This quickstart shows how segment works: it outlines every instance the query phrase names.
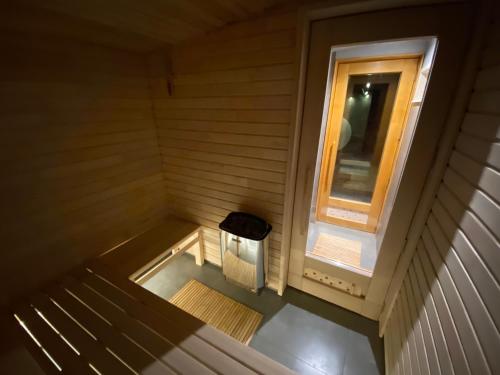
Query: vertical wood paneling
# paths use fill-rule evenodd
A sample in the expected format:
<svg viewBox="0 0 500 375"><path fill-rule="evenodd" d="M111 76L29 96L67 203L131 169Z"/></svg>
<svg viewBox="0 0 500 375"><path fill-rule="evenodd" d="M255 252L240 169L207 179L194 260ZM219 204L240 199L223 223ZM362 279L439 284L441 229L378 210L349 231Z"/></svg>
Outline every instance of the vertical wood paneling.
<svg viewBox="0 0 500 375"><path fill-rule="evenodd" d="M405 290L403 289L402 291L401 306L404 318L405 330L405 335L410 337L409 344L409 356L412 370L412 374L418 375L421 373L420 368L419 359L417 350L417 346L411 320L410 317L407 302Z"/></svg>
<svg viewBox="0 0 500 375"><path fill-rule="evenodd" d="M434 298L430 292L423 269L421 258L417 252L414 261L415 271L418 287L425 302L425 308L428 313L427 317L428 317L432 335L434 339L439 361L440 367L443 374L455 374L450 353L450 349L448 344L446 338L441 322L440 322Z"/></svg>
<svg viewBox="0 0 500 375"><path fill-rule="evenodd" d="M495 38L488 38L467 113L425 227L412 262L399 293L395 307L390 315L386 333L390 361L386 367L388 374L414 373L413 359L418 360L421 372L448 374L500 374L500 359L498 355L500 344L500 226L500 199L498 186L500 182L500 112L498 104L500 89L499 73L500 67ZM404 332L397 328L398 322L408 322L408 315L400 306L407 300L410 306L411 330ZM414 340L417 351L410 353L409 361L401 351L406 345L412 347ZM490 27L490 35L498 35L499 25L494 22ZM399 340L402 344L397 352L394 343Z"/></svg>
<svg viewBox="0 0 500 375"><path fill-rule="evenodd" d="M439 230L434 221L429 220L430 229L426 228L422 236L424 245L427 253L433 265L444 294L444 302L448 308L451 317L455 325L457 335L471 368L480 369L482 373L488 373L488 368L484 359L484 354L481 348L462 299L457 290L448 270L448 266L443 265L443 260L439 255L441 246L438 243ZM448 259L456 256L453 250L448 248L448 253L445 260L446 264L450 265L453 262Z"/></svg>
<svg viewBox="0 0 500 375"><path fill-rule="evenodd" d="M405 283L408 283L411 289L414 300L415 308L417 312L418 321L421 325L425 344L427 362L431 374L441 374L441 367L439 363L437 349L429 320L427 311L426 311L418 284L416 275L414 265L411 265L408 271L408 278L405 279Z"/></svg>
<svg viewBox="0 0 500 375"><path fill-rule="evenodd" d="M408 305L410 317L410 321L415 326L411 328L414 334L417 353L419 370L420 374L429 374L430 372L427 360L426 345L425 347L424 339L420 322L416 318L418 312L415 311L415 302L413 298L413 294L408 284L409 283L408 279L404 284L404 291L406 294L406 301Z"/></svg>
<svg viewBox="0 0 500 375"><path fill-rule="evenodd" d="M0 152L1 168L0 190L2 253L0 272L2 279L2 297L8 298L19 293L23 293L58 274L146 229L163 217L165 204L160 155L152 114L146 60L139 55L89 44L45 38L23 34L3 34L2 38L2 58L0 62Z"/></svg>
<svg viewBox="0 0 500 375"><path fill-rule="evenodd" d="M172 50L170 61L159 53L151 57L151 71L155 116L158 125L168 206L175 214L203 225L205 234L206 260L220 265L218 224L231 211L246 211L262 217L272 224L269 263L269 287L277 288L279 269L286 167L288 148L288 133L293 85L293 68L295 45L295 15L291 13L268 16L245 23L227 27L204 38L177 46ZM170 85L172 96L166 89ZM170 83L165 78L169 74Z"/></svg>

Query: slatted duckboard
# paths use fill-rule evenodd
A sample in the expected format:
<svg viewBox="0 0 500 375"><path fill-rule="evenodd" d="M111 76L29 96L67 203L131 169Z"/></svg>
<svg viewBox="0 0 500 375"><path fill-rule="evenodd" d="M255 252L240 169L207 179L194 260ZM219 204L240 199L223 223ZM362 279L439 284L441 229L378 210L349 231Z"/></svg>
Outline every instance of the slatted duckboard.
<svg viewBox="0 0 500 375"><path fill-rule="evenodd" d="M185 311L236 339L244 344L248 344L262 321L263 315L252 309L193 279L191 280L168 301Z"/></svg>

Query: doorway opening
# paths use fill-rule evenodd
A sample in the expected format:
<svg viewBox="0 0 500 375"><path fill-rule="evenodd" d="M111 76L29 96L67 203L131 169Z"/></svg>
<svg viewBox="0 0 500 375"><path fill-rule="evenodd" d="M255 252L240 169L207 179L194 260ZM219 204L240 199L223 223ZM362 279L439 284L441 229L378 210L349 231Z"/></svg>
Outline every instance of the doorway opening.
<svg viewBox="0 0 500 375"><path fill-rule="evenodd" d="M310 213L306 252L306 256L370 277L375 265L380 244L404 167L428 82L437 45L437 38L430 37L414 39L335 47L331 49L330 69L325 97L322 128L316 164L313 202Z"/></svg>

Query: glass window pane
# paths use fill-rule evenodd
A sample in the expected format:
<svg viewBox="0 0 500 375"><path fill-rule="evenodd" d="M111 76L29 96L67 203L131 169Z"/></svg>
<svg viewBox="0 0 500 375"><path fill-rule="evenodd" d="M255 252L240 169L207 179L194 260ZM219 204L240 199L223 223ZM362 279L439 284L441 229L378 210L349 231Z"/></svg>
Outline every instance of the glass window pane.
<svg viewBox="0 0 500 375"><path fill-rule="evenodd" d="M371 202L377 176L395 99L400 76L400 73L383 73L377 74L350 75L349 79L339 140L331 193L331 197L367 203Z"/></svg>

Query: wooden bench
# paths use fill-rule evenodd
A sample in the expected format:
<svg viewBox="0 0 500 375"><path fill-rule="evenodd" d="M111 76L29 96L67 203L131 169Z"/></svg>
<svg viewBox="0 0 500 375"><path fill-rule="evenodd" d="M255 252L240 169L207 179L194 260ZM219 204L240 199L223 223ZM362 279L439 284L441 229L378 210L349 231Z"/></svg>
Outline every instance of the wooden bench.
<svg viewBox="0 0 500 375"><path fill-rule="evenodd" d="M142 284L159 271L166 265L185 252L191 249L195 256L196 264L201 265L204 263L204 251L201 226L175 217L167 217L164 221L155 227L109 250L96 259L103 264L135 282Z"/></svg>
<svg viewBox="0 0 500 375"><path fill-rule="evenodd" d="M26 345L45 373L92 374L129 374L133 373L156 374L291 374L290 370L249 347L220 332L138 285L134 280L140 280L155 271L159 265L193 247L200 238L200 228L193 224L171 218L157 227L104 254L13 307L12 316L16 319ZM196 250L198 258L202 256L202 246Z"/></svg>

